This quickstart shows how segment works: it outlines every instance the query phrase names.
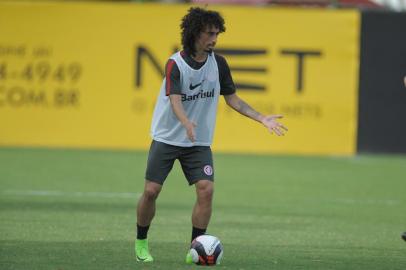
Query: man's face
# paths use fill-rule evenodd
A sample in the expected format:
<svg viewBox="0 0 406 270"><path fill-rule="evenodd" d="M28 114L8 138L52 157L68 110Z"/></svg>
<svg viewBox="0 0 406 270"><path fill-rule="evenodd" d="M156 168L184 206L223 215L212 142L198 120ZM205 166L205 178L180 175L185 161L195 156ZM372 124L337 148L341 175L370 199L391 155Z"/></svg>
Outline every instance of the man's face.
<svg viewBox="0 0 406 270"><path fill-rule="evenodd" d="M209 26L203 31L200 34L196 41L196 51L199 52L203 52L203 51L208 53L212 51L213 50L215 46L217 41L217 37L219 33L219 29L213 26Z"/></svg>

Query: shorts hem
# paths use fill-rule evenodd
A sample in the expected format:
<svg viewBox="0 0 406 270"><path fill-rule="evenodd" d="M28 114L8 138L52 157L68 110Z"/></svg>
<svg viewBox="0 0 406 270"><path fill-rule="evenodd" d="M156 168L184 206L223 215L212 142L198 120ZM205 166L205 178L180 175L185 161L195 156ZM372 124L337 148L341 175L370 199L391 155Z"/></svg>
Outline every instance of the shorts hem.
<svg viewBox="0 0 406 270"><path fill-rule="evenodd" d="M188 179L189 186L196 184L198 181L203 180L208 180L212 182L214 182L214 178L210 178L206 177L207 178L196 178L192 180L190 180Z"/></svg>
<svg viewBox="0 0 406 270"><path fill-rule="evenodd" d="M152 177L147 177L146 175L145 180L146 181L148 181L156 183L162 186L164 182L165 181L162 181L156 178Z"/></svg>

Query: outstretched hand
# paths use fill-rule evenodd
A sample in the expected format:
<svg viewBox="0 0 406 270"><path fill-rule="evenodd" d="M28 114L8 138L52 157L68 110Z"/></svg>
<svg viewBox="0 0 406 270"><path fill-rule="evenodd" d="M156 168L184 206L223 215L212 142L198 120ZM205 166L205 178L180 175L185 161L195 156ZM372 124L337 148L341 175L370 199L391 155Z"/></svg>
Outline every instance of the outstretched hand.
<svg viewBox="0 0 406 270"><path fill-rule="evenodd" d="M281 115L269 115L267 116L262 117L261 122L269 131L272 135L274 133L279 136L283 136L286 131L288 131L288 129L282 124L277 121L277 119L280 119L284 117Z"/></svg>

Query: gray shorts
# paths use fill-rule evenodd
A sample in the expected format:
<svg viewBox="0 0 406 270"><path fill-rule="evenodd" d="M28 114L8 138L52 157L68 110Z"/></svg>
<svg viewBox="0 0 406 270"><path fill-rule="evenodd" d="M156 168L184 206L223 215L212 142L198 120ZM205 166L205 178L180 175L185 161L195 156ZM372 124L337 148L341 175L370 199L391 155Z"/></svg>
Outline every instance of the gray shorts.
<svg viewBox="0 0 406 270"><path fill-rule="evenodd" d="M200 180L209 180L214 181L214 177L213 162L211 148L208 146L201 146L185 147L175 146L156 141L153 140L150 147L145 178L150 181L163 185L163 184L172 168L175 160L178 159L181 165L184 174L190 186Z"/></svg>

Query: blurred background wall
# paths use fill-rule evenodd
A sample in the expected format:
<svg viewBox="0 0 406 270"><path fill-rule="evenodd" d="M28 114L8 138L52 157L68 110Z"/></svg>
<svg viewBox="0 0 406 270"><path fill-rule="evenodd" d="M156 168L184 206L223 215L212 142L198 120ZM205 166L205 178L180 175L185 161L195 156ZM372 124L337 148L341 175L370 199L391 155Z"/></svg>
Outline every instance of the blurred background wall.
<svg viewBox="0 0 406 270"><path fill-rule="evenodd" d="M388 2L356 1L193 1L199 5L210 3L208 8L220 11L226 20L227 32L220 36L216 51L228 60L239 94L261 112L268 114L283 114L290 131L284 138L271 137L261 126L231 111L224 103L220 103L214 147L215 151L234 152L334 155L352 155L358 152L406 152L406 128L401 124L406 116L406 93L401 81L406 72L406 47L403 31L406 19L401 0L396 6ZM181 48L179 22L191 4L141 3L122 1L0 1L0 146L147 149L150 143L149 129L154 103L162 81L164 65L170 55Z"/></svg>

